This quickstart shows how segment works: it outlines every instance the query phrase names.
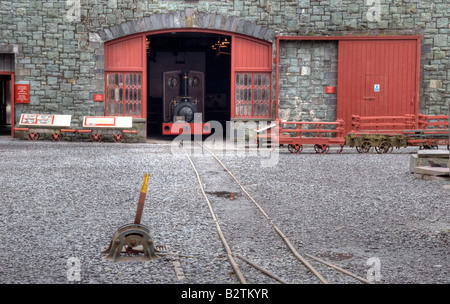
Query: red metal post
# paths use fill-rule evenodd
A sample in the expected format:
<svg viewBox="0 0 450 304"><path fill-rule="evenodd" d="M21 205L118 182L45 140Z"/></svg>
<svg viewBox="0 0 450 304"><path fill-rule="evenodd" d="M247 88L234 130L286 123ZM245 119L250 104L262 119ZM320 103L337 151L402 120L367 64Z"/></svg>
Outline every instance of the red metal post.
<svg viewBox="0 0 450 304"><path fill-rule="evenodd" d="M230 117L233 118L236 116L235 94L236 90L235 77L235 63L234 65L235 59L235 51L236 47L235 44L236 40L235 35L231 35L231 53L230 57L231 61L231 65L230 70L231 68L230 78L231 76L230 83L231 83L230 90L231 90L230 95L230 105L231 109L230 113Z"/></svg>
<svg viewBox="0 0 450 304"><path fill-rule="evenodd" d="M275 97L276 117L277 122L279 119L279 52L280 42L280 38L278 35L276 38L276 95Z"/></svg>
<svg viewBox="0 0 450 304"><path fill-rule="evenodd" d="M15 122L15 77L14 73L11 73L11 137L14 138L15 136L14 130Z"/></svg>
<svg viewBox="0 0 450 304"><path fill-rule="evenodd" d="M421 36L417 36L416 38L417 40L416 44L417 42L416 49L417 47L416 54L416 71L415 80L416 84L415 89L415 110L414 114L416 117L416 126L417 124L418 116L420 112L420 77L421 57Z"/></svg>

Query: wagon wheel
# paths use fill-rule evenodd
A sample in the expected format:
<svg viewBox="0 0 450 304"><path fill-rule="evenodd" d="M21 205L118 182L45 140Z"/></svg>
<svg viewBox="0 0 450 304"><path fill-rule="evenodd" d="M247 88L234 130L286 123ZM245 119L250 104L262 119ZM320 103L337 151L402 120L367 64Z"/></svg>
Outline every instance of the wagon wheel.
<svg viewBox="0 0 450 304"><path fill-rule="evenodd" d="M393 149L394 148L392 143L389 141L387 141L388 149L386 153L392 153Z"/></svg>
<svg viewBox="0 0 450 304"><path fill-rule="evenodd" d="M358 153L362 153L362 152L359 146L355 146L356 149Z"/></svg>
<svg viewBox="0 0 450 304"><path fill-rule="evenodd" d="M322 145L316 144L314 147L314 148L316 152L316 153L325 154L329 152L330 146L328 145Z"/></svg>
<svg viewBox="0 0 450 304"><path fill-rule="evenodd" d="M124 135L122 134L114 134L113 138L114 142L118 143L122 143L124 139Z"/></svg>
<svg viewBox="0 0 450 304"><path fill-rule="evenodd" d="M92 134L90 137L92 142L101 142L102 138L102 135L100 134Z"/></svg>
<svg viewBox="0 0 450 304"><path fill-rule="evenodd" d="M61 141L62 139L62 134L60 133L52 133L51 136L52 141L57 142L57 141Z"/></svg>
<svg viewBox="0 0 450 304"><path fill-rule="evenodd" d="M31 132L30 132L27 134L28 140L33 141L37 141L39 138L39 133Z"/></svg>
<svg viewBox="0 0 450 304"><path fill-rule="evenodd" d="M337 151L338 154L342 153L344 146L345 145L340 145L340 149L338 150Z"/></svg>
<svg viewBox="0 0 450 304"><path fill-rule="evenodd" d="M360 147L360 151L362 151L359 153L369 153L371 148L372 148L372 143L369 141L366 141L362 142L362 143Z"/></svg>
<svg viewBox="0 0 450 304"><path fill-rule="evenodd" d="M393 146L391 142L386 140L386 141L381 142L380 145L375 147L376 152L380 154L384 153L388 153L392 152L393 148Z"/></svg>
<svg viewBox="0 0 450 304"><path fill-rule="evenodd" d="M385 153L392 153L393 149L394 148L392 143L388 141L389 148L387 152Z"/></svg>
<svg viewBox="0 0 450 304"><path fill-rule="evenodd" d="M302 145L294 144L296 145L289 144L288 146L288 150L292 153L300 153L302 151L303 147Z"/></svg>

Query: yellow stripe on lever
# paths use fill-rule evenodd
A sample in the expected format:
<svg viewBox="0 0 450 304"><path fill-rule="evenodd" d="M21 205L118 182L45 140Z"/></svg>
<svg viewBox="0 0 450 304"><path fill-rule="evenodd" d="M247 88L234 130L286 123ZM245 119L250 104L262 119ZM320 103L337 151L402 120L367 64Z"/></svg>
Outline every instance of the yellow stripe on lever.
<svg viewBox="0 0 450 304"><path fill-rule="evenodd" d="M147 193L148 185L149 174L146 174L144 178L144 179L141 189L141 193Z"/></svg>

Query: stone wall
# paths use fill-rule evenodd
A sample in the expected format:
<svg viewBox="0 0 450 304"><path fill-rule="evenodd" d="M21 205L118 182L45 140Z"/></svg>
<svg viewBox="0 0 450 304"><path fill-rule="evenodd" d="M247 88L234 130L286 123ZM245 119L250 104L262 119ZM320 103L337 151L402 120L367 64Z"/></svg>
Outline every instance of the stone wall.
<svg viewBox="0 0 450 304"><path fill-rule="evenodd" d="M282 41L280 44L280 66L279 71L280 75L279 108L279 117L283 120L310 121L335 121L337 101L336 94L326 94L325 86L332 86L336 87L337 83L338 42L334 41Z"/></svg>
<svg viewBox="0 0 450 304"><path fill-rule="evenodd" d="M104 115L104 103L93 102L93 94L104 92L104 41L132 33L161 28L216 28L248 34L270 41L277 35L337 36L342 35L423 35L421 62L420 109L423 114L442 114L447 112L450 96L449 22L450 6L447 0L238 0L229 1L119 0L1 0L0 5L0 53L14 48L16 64L16 83L30 83L30 105L16 105L16 119L23 112L41 112L73 115L75 126L80 124L79 118L83 115ZM336 107L334 99L319 93L314 86L334 81L336 49L331 43L317 44L311 49L306 43L281 43L280 51L283 55L280 68L283 74L280 79L280 112L288 119L332 119ZM311 57L309 73L303 58ZM327 60L322 67L316 66L323 56ZM316 79L312 70L317 68L321 78Z"/></svg>

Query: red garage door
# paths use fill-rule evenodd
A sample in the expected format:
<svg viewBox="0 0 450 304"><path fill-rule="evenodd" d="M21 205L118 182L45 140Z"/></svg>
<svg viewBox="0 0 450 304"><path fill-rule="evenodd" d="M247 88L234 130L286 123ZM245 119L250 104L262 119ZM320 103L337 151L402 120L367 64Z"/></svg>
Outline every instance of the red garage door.
<svg viewBox="0 0 450 304"><path fill-rule="evenodd" d="M418 84L419 78L418 72L419 68L418 64L420 40L415 37L402 39L384 40L359 40L339 41L338 84L338 96L337 117L343 119L346 123L346 131L351 130L351 115L372 116L393 116L409 114L418 114L419 104L419 88Z"/></svg>

